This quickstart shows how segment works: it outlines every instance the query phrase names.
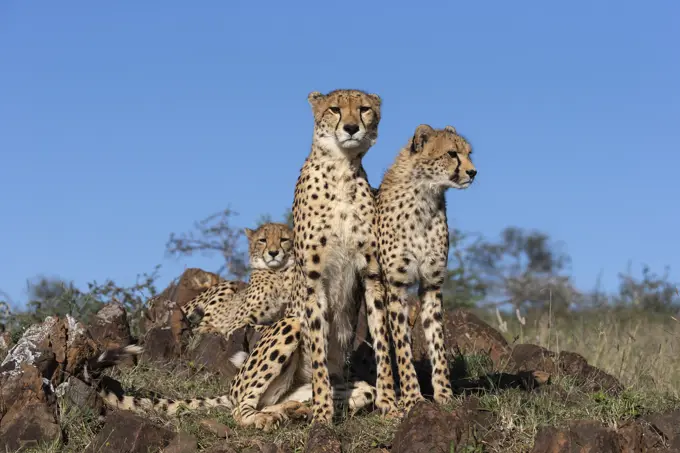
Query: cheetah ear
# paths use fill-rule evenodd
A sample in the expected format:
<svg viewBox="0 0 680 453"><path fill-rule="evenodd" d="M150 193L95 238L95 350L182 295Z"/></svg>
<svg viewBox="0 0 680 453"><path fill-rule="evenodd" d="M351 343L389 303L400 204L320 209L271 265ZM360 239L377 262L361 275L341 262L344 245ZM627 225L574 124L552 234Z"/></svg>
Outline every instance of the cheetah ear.
<svg viewBox="0 0 680 453"><path fill-rule="evenodd" d="M447 131L451 132L455 134L457 133L455 128L452 126L448 125L443 128Z"/></svg>
<svg viewBox="0 0 680 453"><path fill-rule="evenodd" d="M244 230L246 237L250 240L255 232L254 230L248 228L244 228Z"/></svg>
<svg viewBox="0 0 680 453"><path fill-rule="evenodd" d="M314 91L309 93L308 97L308 101L313 108L321 101L326 97L321 93L317 91Z"/></svg>
<svg viewBox="0 0 680 453"><path fill-rule="evenodd" d="M431 135L434 131L432 127L426 124L420 124L416 129L411 141L411 154L415 154L421 152L424 146L427 142Z"/></svg>
<svg viewBox="0 0 680 453"><path fill-rule="evenodd" d="M380 96L376 94L371 93L367 95L376 105L376 107L380 107L382 103L382 100Z"/></svg>

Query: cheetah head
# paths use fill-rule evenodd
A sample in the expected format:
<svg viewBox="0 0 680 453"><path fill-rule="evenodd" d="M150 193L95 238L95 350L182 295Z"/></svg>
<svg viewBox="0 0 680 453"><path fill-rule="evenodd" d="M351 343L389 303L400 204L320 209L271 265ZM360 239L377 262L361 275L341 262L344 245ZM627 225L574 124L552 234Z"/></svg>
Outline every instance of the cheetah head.
<svg viewBox="0 0 680 453"><path fill-rule="evenodd" d="M293 245L292 239L293 233L287 225L278 223L265 223L255 230L246 228L244 230L249 242L249 252L250 264L253 269L269 270L280 270L288 268L294 263L292 247Z"/></svg>
<svg viewBox="0 0 680 453"><path fill-rule="evenodd" d="M465 189L471 185L475 178L477 171L471 160L472 149L467 140L456 132L455 127L447 126L443 129L434 129L428 125L419 125L409 143L409 159L413 161L414 175L421 183L444 189L448 188Z"/></svg>
<svg viewBox="0 0 680 453"><path fill-rule="evenodd" d="M315 91L307 96L313 112L315 121L315 141L328 151L350 158L362 157L377 140L380 117L381 98L375 94L371 94L358 90L350 90L343 89L333 91L325 95Z"/></svg>

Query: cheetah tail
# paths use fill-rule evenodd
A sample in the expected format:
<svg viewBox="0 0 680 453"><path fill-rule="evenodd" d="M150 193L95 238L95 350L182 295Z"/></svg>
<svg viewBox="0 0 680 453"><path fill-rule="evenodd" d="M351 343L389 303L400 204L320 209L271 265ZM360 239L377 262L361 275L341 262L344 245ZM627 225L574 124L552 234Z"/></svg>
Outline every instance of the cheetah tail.
<svg viewBox="0 0 680 453"><path fill-rule="evenodd" d="M136 345L130 345L125 347L106 350L101 354L88 360L84 367L83 374L83 381L95 388L107 405L119 409L142 413L149 410L154 410L173 415L182 406L190 410L219 406L230 409L234 406L227 395L220 396L213 398L200 398L181 400L176 401L168 398L159 397L143 398L126 395L124 390L118 381L108 376L100 376L101 372L105 369L119 364L129 357L136 356L143 352L143 348Z"/></svg>
<svg viewBox="0 0 680 453"><path fill-rule="evenodd" d="M229 358L229 360L238 370L242 367L246 360L249 356L245 351L239 351Z"/></svg>
<svg viewBox="0 0 680 453"><path fill-rule="evenodd" d="M143 352L143 347L136 345L129 345L124 347L108 349L96 357L90 358L85 364L83 370L83 381L91 385L93 379L95 379L104 369L118 365L127 359L127 358L139 355Z"/></svg>

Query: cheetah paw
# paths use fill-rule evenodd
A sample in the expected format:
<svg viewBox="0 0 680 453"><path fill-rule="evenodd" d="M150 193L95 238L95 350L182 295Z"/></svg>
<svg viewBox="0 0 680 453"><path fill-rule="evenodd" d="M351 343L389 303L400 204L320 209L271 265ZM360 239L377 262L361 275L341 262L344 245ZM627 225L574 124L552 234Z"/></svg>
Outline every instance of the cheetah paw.
<svg viewBox="0 0 680 453"><path fill-rule="evenodd" d="M406 396L402 397L399 402L399 407L404 414L408 413L414 406L421 402L427 401L422 395L418 394L419 395L414 395Z"/></svg>
<svg viewBox="0 0 680 453"><path fill-rule="evenodd" d="M288 418L296 420L299 419L311 419L312 413L312 409L303 403L296 401L290 401L284 404L283 410L285 414Z"/></svg>
<svg viewBox="0 0 680 453"><path fill-rule="evenodd" d="M255 416L252 423L254 427L261 430L265 432L269 432L279 427L281 423L284 419L284 415L279 413L273 413L261 412Z"/></svg>
<svg viewBox="0 0 680 453"><path fill-rule="evenodd" d="M394 400L387 400L389 399L382 400L378 399L375 403L376 407L385 418L390 419L401 418L404 414L397 405Z"/></svg>
<svg viewBox="0 0 680 453"><path fill-rule="evenodd" d="M454 398L453 396L453 392L448 389L443 391L437 392L435 392L434 396L434 400L437 404L442 405L446 405L452 402Z"/></svg>

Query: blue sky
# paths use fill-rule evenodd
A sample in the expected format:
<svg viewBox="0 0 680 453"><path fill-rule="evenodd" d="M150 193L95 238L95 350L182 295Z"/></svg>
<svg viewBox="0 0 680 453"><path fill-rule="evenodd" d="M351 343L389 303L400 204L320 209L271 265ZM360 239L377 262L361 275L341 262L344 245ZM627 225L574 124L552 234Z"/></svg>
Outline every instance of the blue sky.
<svg viewBox="0 0 680 453"><path fill-rule="evenodd" d="M305 96L314 89L358 88L378 93L384 100L379 140L364 160L372 184L377 186L383 173L419 123L456 126L474 145L479 178L469 190L447 194L451 224L492 237L507 225L541 229L563 243L573 259L572 272L579 287L590 289L601 271L605 288L613 289L630 259L636 272L644 262L660 272L670 264L673 279L680 280L680 229L678 169L680 165L680 55L679 3L671 1L527 2L310 2L175 1L62 2L6 0L0 5L0 286L16 303L25 300L25 280L41 273L74 281L83 288L88 281L110 278L127 285L160 262L163 285L192 265L214 270L220 261L200 256L179 261L165 257L164 246L171 232L189 231L193 222L228 206L239 212L237 225L250 227L263 212L278 217L292 202L294 184L312 140L312 115Z"/></svg>

